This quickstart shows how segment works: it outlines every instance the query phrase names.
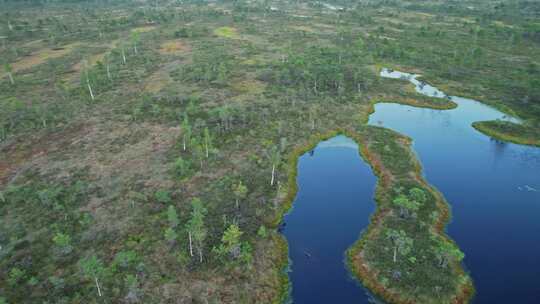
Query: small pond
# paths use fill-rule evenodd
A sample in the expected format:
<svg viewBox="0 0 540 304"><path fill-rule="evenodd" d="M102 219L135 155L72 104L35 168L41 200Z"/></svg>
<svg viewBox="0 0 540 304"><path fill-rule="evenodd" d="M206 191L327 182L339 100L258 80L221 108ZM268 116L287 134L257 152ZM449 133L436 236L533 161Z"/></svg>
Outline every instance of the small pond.
<svg viewBox="0 0 540 304"><path fill-rule="evenodd" d="M329 140L321 142L311 151L305 154L299 159L297 180L298 192L291 211L285 216L283 233L288 240L291 271L289 275L292 286L291 296L295 304L338 303L373 303L374 299L369 294L350 274L345 265L345 252L358 238L363 229L367 227L370 215L375 211L375 205L373 198L376 182L376 178L369 167L359 155L358 146L354 141L344 136L338 136Z"/></svg>

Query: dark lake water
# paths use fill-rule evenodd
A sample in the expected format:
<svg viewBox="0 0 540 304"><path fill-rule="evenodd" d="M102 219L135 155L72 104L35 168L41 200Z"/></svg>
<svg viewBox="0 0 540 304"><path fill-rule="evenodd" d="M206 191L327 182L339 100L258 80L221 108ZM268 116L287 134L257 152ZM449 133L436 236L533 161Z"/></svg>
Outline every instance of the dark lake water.
<svg viewBox="0 0 540 304"><path fill-rule="evenodd" d="M473 129L471 122L503 118L504 114L470 99L451 97L458 105L457 109L443 111L417 108L395 104L376 104L374 113L370 117L369 124L382 126L395 130L412 138L414 148L423 166L426 179L442 192L452 207L453 218L447 232L458 244L466 256L464 262L473 278L477 293L474 303L479 304L507 303L540 304L540 149L495 141ZM427 91L417 87L417 91L430 95L434 88L427 86Z"/></svg>
<svg viewBox="0 0 540 304"><path fill-rule="evenodd" d="M293 208L285 217L284 221L286 225L283 232L288 241L291 264L290 278L292 285L292 298L295 304L338 303L372 303L373 299L361 285L352 278L345 265L345 252L359 237L362 230L367 227L370 215L375 211L375 204L373 200L376 179L369 166L360 158L357 145L348 137L338 136L320 143L311 153L306 153L299 160L297 181L299 186L297 196L293 204Z"/></svg>

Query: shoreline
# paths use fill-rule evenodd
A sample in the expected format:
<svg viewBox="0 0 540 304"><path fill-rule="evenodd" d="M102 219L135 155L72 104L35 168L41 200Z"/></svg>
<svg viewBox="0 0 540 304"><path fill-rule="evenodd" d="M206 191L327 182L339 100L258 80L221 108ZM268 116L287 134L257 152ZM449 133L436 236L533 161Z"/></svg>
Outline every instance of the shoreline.
<svg viewBox="0 0 540 304"><path fill-rule="evenodd" d="M520 145L536 147L540 147L540 138L527 138L520 136L511 134L511 133L498 130L491 126L496 124L499 122L495 120L496 121L479 121L472 123L472 127L476 130L489 137L498 140L511 143ZM520 128L528 128L521 124L515 124L515 127Z"/></svg>
<svg viewBox="0 0 540 304"><path fill-rule="evenodd" d="M493 108L509 116L514 117L522 121L525 119L516 111L499 101L491 100L486 100L485 96L467 92L450 86L446 83L438 83L432 79L429 81L425 79L425 76L420 74L417 79L421 80L426 83L443 91L450 96L458 96L460 97L474 100L480 103ZM498 123L497 119L489 121L479 121L473 122L471 126L478 131L487 136L497 140L516 144L536 147L540 147L540 135L535 136L528 138L500 130L497 130L491 126ZM407 101L396 101L392 100L388 103L395 103L409 105L417 107L429 108L441 110L451 109L458 106L445 108L444 106L441 107L436 104L423 105L414 100L411 102ZM526 129L521 131L531 128L523 123L513 123L516 127ZM385 66L392 66L388 65L376 64L378 72ZM403 67L406 71L415 71L415 69ZM401 70L400 66L394 70Z"/></svg>
<svg viewBox="0 0 540 304"><path fill-rule="evenodd" d="M343 135L349 137L358 144L360 157L370 166L377 180L374 198L376 206L375 212L371 216L366 230L352 246L346 252L346 261L347 267L353 276L361 282L364 287L368 289L374 294L391 303L400 304L410 304L412 300L404 299L394 291L386 287L377 280L376 273L370 270L363 259L362 254L363 249L370 236L379 232L382 221L390 213L382 205L382 193L392 187L393 176L384 170L384 164L376 158L367 146L367 137L363 133L374 127L366 125L368 119L362 119L362 125L359 131L341 128L323 133L318 133L314 135L302 145L294 149L288 159L288 187L287 194L277 215L273 222L273 227L278 227L286 213L290 211L298 190L297 178L298 170L297 166L300 156L312 149L322 141L326 140L338 135ZM437 208L440 213L438 220L432 227L434 232L448 241L453 242L446 234L444 230L450 218L450 210L449 206L440 193L426 182L423 178L421 165L413 153L409 153L414 164L414 179L424 187L429 190L436 199ZM458 290L450 302L456 304L469 303L474 294L474 287L471 279L465 272L461 263L452 263L451 267L458 277L466 277L465 282L459 286ZM273 303L281 303L288 298L291 285L286 270L289 264L288 258L282 266L282 285L279 298ZM388 130L403 138L407 138L406 146L409 152L413 152L410 148L410 139L394 131ZM282 234L278 235L284 242L284 247L288 257L288 242ZM382 101L373 100L370 104L370 110L366 117L374 111L374 105ZM404 104L416 106L416 104L406 101L400 101ZM429 107L426 103L425 107Z"/></svg>
<svg viewBox="0 0 540 304"><path fill-rule="evenodd" d="M388 209L380 208L384 199L383 194L392 187L392 182L390 176L385 176L384 164L376 160L376 156L367 147L367 142L363 141L358 143L361 148L359 152L361 156L371 167L378 179L375 192L375 200L377 208L371 218L367 230L358 241L353 244L347 251L347 265L352 273L356 276L365 287L386 301L397 304L409 304L416 303L409 299L405 299L396 292L389 289L379 282L374 271L369 269L364 259L363 254L364 247L369 237L380 232L381 224L390 213ZM440 192L426 182L422 175L422 168L420 163L415 156L413 160L415 167L414 173L415 173L414 179L432 194L436 199L436 204L440 212L437 222L433 226L434 232L450 242L455 243L445 232L445 228L451 218L450 207ZM453 263L451 266L458 276L466 275L468 280L460 286L454 298L450 299L450 303L460 304L470 302L474 295L475 291L471 278L467 276L461 264L462 263ZM410 146L411 142L408 138L407 147L411 153Z"/></svg>

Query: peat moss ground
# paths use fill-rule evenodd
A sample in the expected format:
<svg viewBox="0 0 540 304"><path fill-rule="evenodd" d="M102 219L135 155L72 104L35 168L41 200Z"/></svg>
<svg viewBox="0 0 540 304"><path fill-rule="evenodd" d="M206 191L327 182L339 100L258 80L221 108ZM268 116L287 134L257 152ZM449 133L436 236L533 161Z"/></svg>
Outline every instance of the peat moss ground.
<svg viewBox="0 0 540 304"><path fill-rule="evenodd" d="M445 222L443 199L416 176L419 171L409 153L406 139L386 130L364 126L375 102L387 101L443 109L454 107L450 102L426 98L412 91L407 83L378 78L377 63L423 74L438 87L489 102L496 100L525 119L538 119L538 92L535 83L540 55L534 25L536 17L525 14L533 9L516 9L510 1L500 10L485 1L466 0L466 11L444 1L385 3L360 4L342 12L328 10L311 2L275 3L277 11L257 2L226 2L211 4L153 2L151 6L134 7L121 2L50 3L43 7L17 2L4 2L1 8L11 12L2 18L0 57L11 64L15 86L4 76L0 83L0 300L9 303L121 303L160 303L170 301L185 303L279 303L287 295L286 244L275 227L294 198L296 159L309 147L336 130L347 130L373 157L370 163L381 170L377 195L380 211L372 221L413 238L411 250L401 250L395 264L390 253L393 239L374 231L356 256L371 268L365 284L399 301L440 299L443 303L467 294L468 278L457 263L448 262L441 249L454 249L441 233ZM412 217L395 216L401 211L391 203L398 192L407 193L411 187L421 188L430 198ZM202 251L203 261L189 252L189 231L193 230L192 200L199 198L206 210L195 251ZM242 233L227 255L218 249L229 244L221 239L230 225L236 225ZM272 168L276 167L275 184L270 185ZM41 60L33 60L35 54L49 54ZM100 298L95 283L96 277L103 294ZM17 69L17 63L25 62L25 69ZM81 63L85 58L91 63L85 68ZM499 43L515 39L515 44Z"/></svg>

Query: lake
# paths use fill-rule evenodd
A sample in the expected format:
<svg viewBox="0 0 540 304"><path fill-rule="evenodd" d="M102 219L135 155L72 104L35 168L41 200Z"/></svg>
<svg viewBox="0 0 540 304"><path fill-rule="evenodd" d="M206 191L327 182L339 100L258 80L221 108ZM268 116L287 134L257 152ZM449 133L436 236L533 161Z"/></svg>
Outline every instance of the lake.
<svg viewBox="0 0 540 304"><path fill-rule="evenodd" d="M411 81L418 92L429 96L452 99L459 107L451 110L434 110L389 103L376 104L374 113L370 116L369 124L389 128L413 138L413 148L421 162L427 181L439 189L450 203L453 217L447 232L458 244L465 254L464 265L471 272L477 292L473 302L479 304L505 303L536 304L540 301L540 198L540 149L493 140L472 128L471 124L476 121L502 119L520 123L519 119L507 116L495 109L474 100L448 95L418 80L416 75L384 70L380 76ZM352 277L345 265L345 252L360 236L375 208L373 197L377 178L359 155L357 143L344 136L338 136L318 144L315 149L301 156L298 165L298 192L292 208L285 217L283 232L288 241L291 271L289 275L292 286L291 297L294 303L380 303Z"/></svg>
<svg viewBox="0 0 540 304"><path fill-rule="evenodd" d="M388 103L376 104L374 113L370 116L369 124L386 127L413 138L413 146L422 164L427 181L439 189L451 204L453 217L447 231L465 254L464 264L471 273L477 292L474 303L490 304L495 303L540 303L540 224L540 149L492 140L471 127L472 122L485 120L504 119L519 122L490 107L470 99L449 96L459 106L454 110L433 110ZM446 95L430 85L419 86L415 77L403 76L383 70L382 77L404 78L414 83L418 92L431 96L441 97Z"/></svg>

